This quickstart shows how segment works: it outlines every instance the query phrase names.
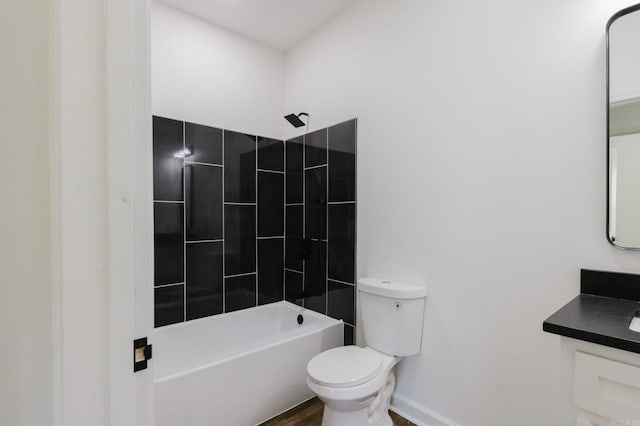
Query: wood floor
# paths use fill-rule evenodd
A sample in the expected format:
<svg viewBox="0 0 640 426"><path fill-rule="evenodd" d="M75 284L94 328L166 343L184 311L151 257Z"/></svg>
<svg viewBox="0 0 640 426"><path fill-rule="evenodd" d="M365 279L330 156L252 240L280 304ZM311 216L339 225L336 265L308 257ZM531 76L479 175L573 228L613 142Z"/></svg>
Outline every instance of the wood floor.
<svg viewBox="0 0 640 426"><path fill-rule="evenodd" d="M261 426L320 426L322 421L322 415L324 406L318 398L314 398L262 424ZM415 426L414 424L394 413L389 412L395 426Z"/></svg>

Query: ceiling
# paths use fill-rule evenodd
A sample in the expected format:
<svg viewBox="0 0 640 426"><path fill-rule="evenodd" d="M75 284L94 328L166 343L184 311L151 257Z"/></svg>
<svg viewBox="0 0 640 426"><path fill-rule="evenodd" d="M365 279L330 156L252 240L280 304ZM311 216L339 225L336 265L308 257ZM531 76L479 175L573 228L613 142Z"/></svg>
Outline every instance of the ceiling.
<svg viewBox="0 0 640 426"><path fill-rule="evenodd" d="M161 0L165 3L259 42L283 51L288 50L357 0Z"/></svg>

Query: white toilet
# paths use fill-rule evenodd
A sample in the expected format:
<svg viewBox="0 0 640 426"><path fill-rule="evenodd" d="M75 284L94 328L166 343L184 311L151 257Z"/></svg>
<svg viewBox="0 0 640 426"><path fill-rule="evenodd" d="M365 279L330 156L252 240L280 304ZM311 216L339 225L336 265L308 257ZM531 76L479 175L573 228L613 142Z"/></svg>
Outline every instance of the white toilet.
<svg viewBox="0 0 640 426"><path fill-rule="evenodd" d="M366 347L348 346L335 348L321 353L310 360L307 366L307 385L325 403L322 426L392 426L392 421L388 414L389 403L395 386L395 377L392 368L404 357L419 353L421 348L423 316L427 290L423 287L372 278L360 278L357 286L361 321Z"/></svg>

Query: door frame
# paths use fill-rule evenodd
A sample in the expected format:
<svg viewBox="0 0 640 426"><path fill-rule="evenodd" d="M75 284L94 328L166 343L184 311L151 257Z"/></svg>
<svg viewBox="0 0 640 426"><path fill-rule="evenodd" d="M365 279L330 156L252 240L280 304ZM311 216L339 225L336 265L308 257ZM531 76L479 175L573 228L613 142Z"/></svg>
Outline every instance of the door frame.
<svg viewBox="0 0 640 426"><path fill-rule="evenodd" d="M55 425L153 425L153 361L148 369L133 374L133 339L146 336L152 340L153 324L153 219L150 81L150 0L56 0L51 3L51 140L50 147L52 263L53 405Z"/></svg>

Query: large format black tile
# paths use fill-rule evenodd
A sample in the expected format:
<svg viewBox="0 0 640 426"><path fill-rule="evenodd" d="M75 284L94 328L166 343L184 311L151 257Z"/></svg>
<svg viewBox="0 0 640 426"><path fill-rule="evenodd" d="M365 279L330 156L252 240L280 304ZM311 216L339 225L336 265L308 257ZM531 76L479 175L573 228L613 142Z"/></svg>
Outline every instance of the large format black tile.
<svg viewBox="0 0 640 426"><path fill-rule="evenodd" d="M154 200L170 201L183 200L183 186L182 177L183 159L173 156L183 150L183 122L155 116L153 118L153 180Z"/></svg>
<svg viewBox="0 0 640 426"><path fill-rule="evenodd" d="M283 289L284 281L284 238L274 238L272 239L266 239L258 240L258 304L264 304L279 301L284 299Z"/></svg>
<svg viewBox="0 0 640 426"><path fill-rule="evenodd" d="M225 313L256 306L256 275L254 274L235 277L225 278Z"/></svg>
<svg viewBox="0 0 640 426"><path fill-rule="evenodd" d="M154 293L154 323L155 327L159 327L185 321L184 320L184 284L165 287L155 288Z"/></svg>
<svg viewBox="0 0 640 426"><path fill-rule="evenodd" d="M256 169L256 138L253 136L225 130L224 133L224 202L253 203L256 201L255 191Z"/></svg>
<svg viewBox="0 0 640 426"><path fill-rule="evenodd" d="M303 138L299 137L294 139L289 140L285 143L286 153L286 204L299 203L303 203Z"/></svg>
<svg viewBox="0 0 640 426"><path fill-rule="evenodd" d="M251 205L225 205L225 237L224 241L225 247L225 275L232 275L255 272L256 264L256 251L255 206Z"/></svg>
<svg viewBox="0 0 640 426"><path fill-rule="evenodd" d="M315 131L304 136L305 150L305 167L311 167L328 163L327 162L327 128Z"/></svg>
<svg viewBox="0 0 640 426"><path fill-rule="evenodd" d="M294 205L286 207L286 226L285 235L288 237L303 237L303 231L304 209L303 205Z"/></svg>
<svg viewBox="0 0 640 426"><path fill-rule="evenodd" d="M326 274L326 242L314 241L310 243L309 258L305 261L304 278L305 299L304 304L305 307L321 313L326 314L326 291L327 287Z"/></svg>
<svg viewBox="0 0 640 426"><path fill-rule="evenodd" d="M258 169L280 171L284 171L284 141L262 137L258 137Z"/></svg>
<svg viewBox="0 0 640 426"><path fill-rule="evenodd" d="M304 255L305 251L304 252L305 243L301 237L285 237L285 268L302 272L303 268Z"/></svg>
<svg viewBox="0 0 640 426"><path fill-rule="evenodd" d="M184 245L183 222L183 203L164 203L154 202L154 285L160 285L184 282Z"/></svg>
<svg viewBox="0 0 640 426"><path fill-rule="evenodd" d="M263 237L280 236L284 235L284 175L280 173L273 173L260 171L258 174L258 236Z"/></svg>
<svg viewBox="0 0 640 426"><path fill-rule="evenodd" d="M223 206L222 197L222 167L202 165L188 164L185 168L185 183L186 225L187 240L214 240L223 238L222 219Z"/></svg>
<svg viewBox="0 0 640 426"><path fill-rule="evenodd" d="M327 199L327 184L326 177L327 168L325 166L305 171L305 237L313 239L326 239Z"/></svg>
<svg viewBox="0 0 640 426"><path fill-rule="evenodd" d="M339 283L329 280L328 285L327 310L327 315L337 319L341 319L345 322L351 324L355 324L355 306L354 302L355 290L355 286Z"/></svg>
<svg viewBox="0 0 640 426"><path fill-rule="evenodd" d="M356 193L356 119L328 128L328 151L329 160L328 164L329 168L328 172L329 180L329 201L355 201Z"/></svg>
<svg viewBox="0 0 640 426"><path fill-rule="evenodd" d="M186 245L186 258L187 262L186 275L186 316L188 320L209 316L223 312L223 242L208 242L206 243L191 243Z"/></svg>
<svg viewBox="0 0 640 426"><path fill-rule="evenodd" d="M285 273L285 300L298 305L303 306L304 295L303 290L303 274L286 270Z"/></svg>
<svg viewBox="0 0 640 426"><path fill-rule="evenodd" d="M197 124L185 122L185 146L191 153L187 158L188 161L215 164L221 165L223 160L222 155L222 130L217 128Z"/></svg>
<svg viewBox="0 0 640 426"><path fill-rule="evenodd" d="M347 204L330 204L328 208L329 209L328 230L328 278L350 283L355 283L355 252L356 230L356 207L355 203Z"/></svg>

